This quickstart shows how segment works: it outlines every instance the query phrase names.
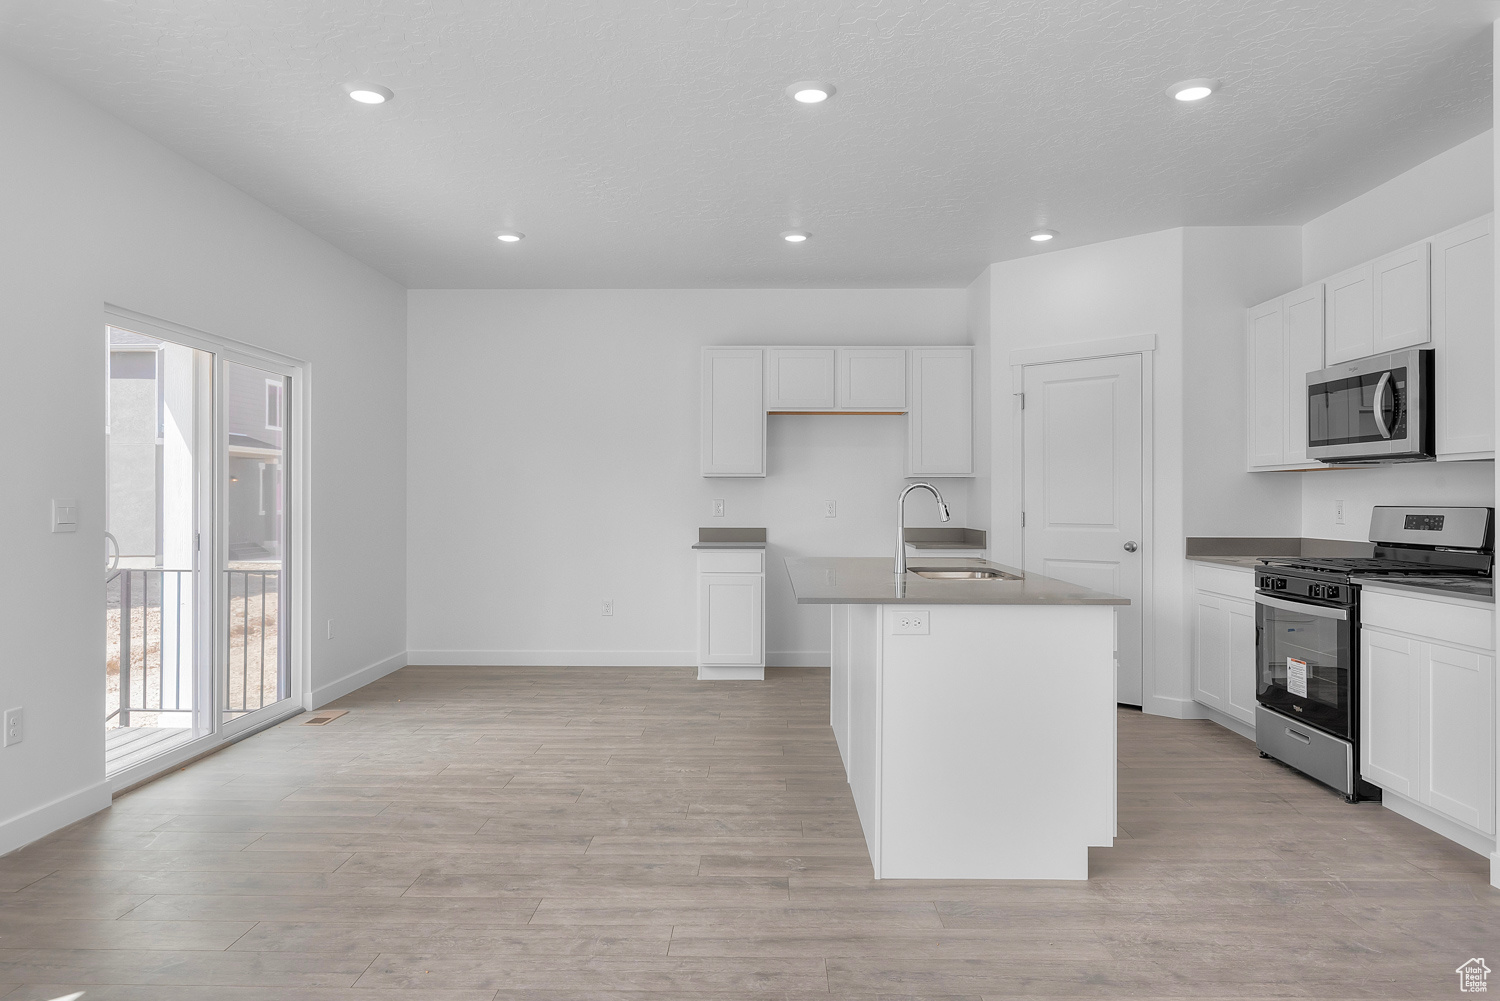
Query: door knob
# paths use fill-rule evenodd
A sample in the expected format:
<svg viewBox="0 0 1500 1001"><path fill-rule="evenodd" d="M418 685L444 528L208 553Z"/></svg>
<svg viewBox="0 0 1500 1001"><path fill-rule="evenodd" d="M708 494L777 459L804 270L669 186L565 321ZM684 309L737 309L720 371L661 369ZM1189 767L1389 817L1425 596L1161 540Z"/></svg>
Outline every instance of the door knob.
<svg viewBox="0 0 1500 1001"><path fill-rule="evenodd" d="M1137 551L1137 544L1133 541L1127 541L1122 548L1128 553L1133 553Z"/></svg>

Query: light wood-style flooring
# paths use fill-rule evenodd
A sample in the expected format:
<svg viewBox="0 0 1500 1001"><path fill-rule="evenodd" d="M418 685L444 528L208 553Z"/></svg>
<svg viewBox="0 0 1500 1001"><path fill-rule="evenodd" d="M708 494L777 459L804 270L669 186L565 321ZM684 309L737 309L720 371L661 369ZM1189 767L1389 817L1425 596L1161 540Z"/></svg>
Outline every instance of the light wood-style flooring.
<svg viewBox="0 0 1500 1001"><path fill-rule="evenodd" d="M114 808L0 860L0 999L38 1001L84 989L86 1001L522 1001L820 1001L910 998L1456 998L1456 966L1475 956L1500 969L1500 893L1487 886L1487 861L1371 803L1357 806L1256 754L1250 743L1207 722L1174 721L1120 710L1120 836L1114 848L1094 850L1089 882L875 882L828 722L827 670L769 670L766 683L697 683L691 669L411 668L338 701L348 714L321 728L294 719L115 800Z"/></svg>

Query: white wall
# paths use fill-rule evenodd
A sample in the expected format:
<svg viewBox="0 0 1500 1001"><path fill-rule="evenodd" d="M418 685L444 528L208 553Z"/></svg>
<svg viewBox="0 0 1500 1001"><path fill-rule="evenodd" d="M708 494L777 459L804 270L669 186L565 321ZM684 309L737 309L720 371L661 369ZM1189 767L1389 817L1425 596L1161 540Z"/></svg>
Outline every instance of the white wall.
<svg viewBox="0 0 1500 1001"><path fill-rule="evenodd" d="M991 377L993 398L991 458L994 486L991 499L992 553L998 561L1020 565L1022 556L1020 452L1015 442L1021 412L1012 395L1011 350L1139 335L1155 335L1157 347L1147 360L1153 372L1154 531L1154 578L1146 585L1153 591L1156 652L1143 666L1144 708L1170 716L1191 712L1182 648L1183 430L1183 231L1169 230L991 265Z"/></svg>
<svg viewBox="0 0 1500 1001"><path fill-rule="evenodd" d="M694 662L696 620L691 545L700 526L751 526L768 528L768 652L771 662L827 664L828 611L793 604L782 560L789 555L885 555L894 551L894 503L902 482L903 417L771 417L766 479L704 479L698 467L700 347L719 344L968 344L964 289L918 290L563 290L412 291L409 296L408 394L409 416L408 646L417 663L686 664ZM958 525L967 522L969 480L940 480ZM932 503L918 495L910 504L910 524L937 524ZM727 501L724 519L709 517L714 497ZM826 520L821 502L835 499L839 517ZM613 617L599 614L604 599L615 601Z"/></svg>
<svg viewBox="0 0 1500 1001"><path fill-rule="evenodd" d="M311 685L322 689L359 669L400 657L404 648L404 420L403 385L404 295L399 287L202 170L12 62L0 60L0 136L4 136L0 168L0 300L5 306L7 385L0 408L7 434L0 438L0 515L7 569L0 577L0 705L27 710L25 743L0 750L0 854L109 803L104 777L104 307L108 303L301 358L311 364L313 497L310 526L313 620L338 619L338 640L313 642ZM82 523L77 534L49 534L49 502L54 497L78 498Z"/></svg>
<svg viewBox="0 0 1500 1001"><path fill-rule="evenodd" d="M993 478L992 463L993 411L997 399L992 381L993 361L991 319L991 272L987 267L966 289L969 338L974 345L974 450L976 475L971 485L969 526L988 530L991 526Z"/></svg>
<svg viewBox="0 0 1500 1001"><path fill-rule="evenodd" d="M1487 213L1494 206L1494 131L1488 131L1448 150L1304 224L1302 242L1302 284L1317 281Z"/></svg>
<svg viewBox="0 0 1500 1001"><path fill-rule="evenodd" d="M1491 130L1453 148L1307 223L1303 228L1303 282L1315 281L1493 211L1495 195L1494 134ZM1469 504L1493 507L1495 499L1494 462L1394 465L1364 470L1330 470L1302 474L1302 536L1362 541L1368 539L1369 511L1375 504ZM1334 523L1335 500L1345 501L1345 524Z"/></svg>
<svg viewBox="0 0 1500 1001"><path fill-rule="evenodd" d="M1246 472L1246 309L1299 286L1299 227L1194 227L1183 230L1184 360L1183 414L1184 456L1191 473L1183 478L1185 536L1297 536L1301 534L1301 482L1298 474L1253 474Z"/></svg>

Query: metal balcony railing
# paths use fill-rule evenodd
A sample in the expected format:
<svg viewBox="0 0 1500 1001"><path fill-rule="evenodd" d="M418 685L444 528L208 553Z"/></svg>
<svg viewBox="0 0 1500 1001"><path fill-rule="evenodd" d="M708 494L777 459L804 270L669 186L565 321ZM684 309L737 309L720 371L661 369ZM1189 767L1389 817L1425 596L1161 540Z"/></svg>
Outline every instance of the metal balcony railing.
<svg viewBox="0 0 1500 1001"><path fill-rule="evenodd" d="M119 727L131 727L132 714L192 711L194 688L191 615L193 579L191 570L120 568L107 574L108 640L106 722L117 719ZM222 710L231 716L254 711L284 698L288 687L281 652L282 620L280 615L281 573L280 569L228 569Z"/></svg>

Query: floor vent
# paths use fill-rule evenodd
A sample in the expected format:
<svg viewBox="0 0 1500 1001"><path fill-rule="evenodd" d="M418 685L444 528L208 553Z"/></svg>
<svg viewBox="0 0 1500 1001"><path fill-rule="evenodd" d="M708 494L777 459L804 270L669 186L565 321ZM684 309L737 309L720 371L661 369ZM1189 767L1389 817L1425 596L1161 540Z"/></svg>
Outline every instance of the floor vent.
<svg viewBox="0 0 1500 1001"><path fill-rule="evenodd" d="M304 720L301 725L325 725L346 714L347 710L325 710L317 713Z"/></svg>

